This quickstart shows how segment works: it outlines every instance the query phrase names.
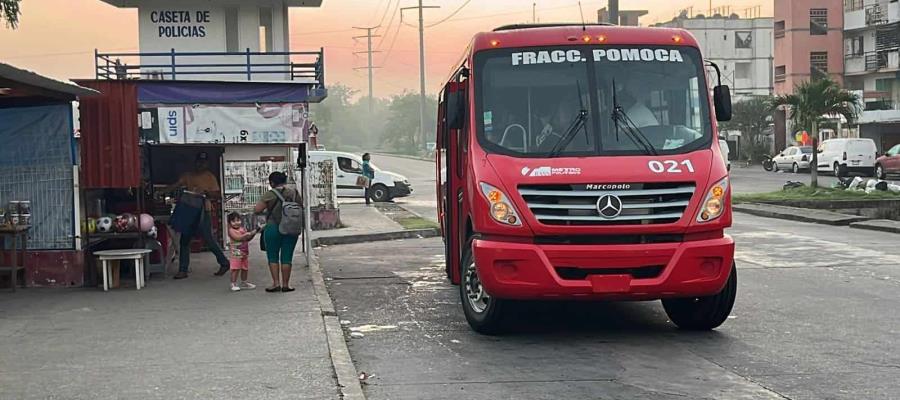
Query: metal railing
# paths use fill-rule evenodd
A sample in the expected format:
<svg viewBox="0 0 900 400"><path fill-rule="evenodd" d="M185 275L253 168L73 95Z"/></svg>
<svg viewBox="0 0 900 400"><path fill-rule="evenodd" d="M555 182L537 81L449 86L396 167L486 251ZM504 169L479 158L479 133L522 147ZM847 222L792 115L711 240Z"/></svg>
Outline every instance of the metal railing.
<svg viewBox="0 0 900 400"><path fill-rule="evenodd" d="M116 80L131 79L174 80L208 80L212 79L235 80L303 80L321 87L325 87L324 64L324 48L311 52L253 52L249 48L242 52L180 52L173 49L169 52L101 53L95 50L95 79Z"/></svg>
<svg viewBox="0 0 900 400"><path fill-rule="evenodd" d="M866 71L877 71L881 69L886 68L888 64L888 58L887 53L881 52L870 52L865 54L866 59L865 64Z"/></svg>

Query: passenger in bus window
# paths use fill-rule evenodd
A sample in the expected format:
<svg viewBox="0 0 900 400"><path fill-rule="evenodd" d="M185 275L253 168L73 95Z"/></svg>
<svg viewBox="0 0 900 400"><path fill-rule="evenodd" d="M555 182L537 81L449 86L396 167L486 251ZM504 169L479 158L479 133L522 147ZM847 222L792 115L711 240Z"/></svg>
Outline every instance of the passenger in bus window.
<svg viewBox="0 0 900 400"><path fill-rule="evenodd" d="M647 107L648 101L645 94L649 92L639 81L631 81L619 92L618 97L619 104L623 107L627 115L634 123L639 128L654 126L658 126L659 122L653 112Z"/></svg>

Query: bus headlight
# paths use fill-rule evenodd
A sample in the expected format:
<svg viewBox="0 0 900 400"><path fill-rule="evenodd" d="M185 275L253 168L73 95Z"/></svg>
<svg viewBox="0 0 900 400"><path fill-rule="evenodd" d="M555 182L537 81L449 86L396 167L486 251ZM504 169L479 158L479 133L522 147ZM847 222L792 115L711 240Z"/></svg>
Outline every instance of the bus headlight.
<svg viewBox="0 0 900 400"><path fill-rule="evenodd" d="M486 183L481 183L480 186L483 194L490 204L490 214L493 219L498 222L506 225L517 226L521 226L521 221L510 201L502 191L495 187Z"/></svg>
<svg viewBox="0 0 900 400"><path fill-rule="evenodd" d="M729 188L729 179L726 177L711 187L708 192L701 206L700 212L697 217L697 222L709 222L721 216L724 210L725 196Z"/></svg>

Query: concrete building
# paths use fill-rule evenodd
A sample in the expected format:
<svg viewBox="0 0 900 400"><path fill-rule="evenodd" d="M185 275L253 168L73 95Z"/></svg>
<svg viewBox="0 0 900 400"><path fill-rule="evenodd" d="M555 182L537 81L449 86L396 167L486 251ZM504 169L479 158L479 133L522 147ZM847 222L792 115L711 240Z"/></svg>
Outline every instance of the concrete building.
<svg viewBox="0 0 900 400"><path fill-rule="evenodd" d="M705 58L718 64L723 72L723 83L731 86L734 98L737 102L749 96L762 95L767 96L773 94L773 61L772 56L773 18L759 18L743 19L733 14L727 17L717 14L708 18L701 16L693 17L684 16L656 25L662 27L681 28L689 31L697 38Z"/></svg>
<svg viewBox="0 0 900 400"><path fill-rule="evenodd" d="M844 14L841 0L774 0L774 90L777 95L791 93L796 85L813 77L830 77L840 83L844 72L843 45L843 34ZM792 133L784 111L778 111L775 116L775 135L774 142L776 151L782 149L792 142Z"/></svg>
<svg viewBox="0 0 900 400"><path fill-rule="evenodd" d="M844 33L845 87L861 95L865 108L858 121L860 137L873 138L881 153L900 142L900 2L887 0L845 0L844 5Z"/></svg>
<svg viewBox="0 0 900 400"><path fill-rule="evenodd" d="M619 10L619 21L615 24L622 26L640 26L640 17L648 14L649 10ZM605 7L598 10L598 23L611 23L610 18L610 11Z"/></svg>

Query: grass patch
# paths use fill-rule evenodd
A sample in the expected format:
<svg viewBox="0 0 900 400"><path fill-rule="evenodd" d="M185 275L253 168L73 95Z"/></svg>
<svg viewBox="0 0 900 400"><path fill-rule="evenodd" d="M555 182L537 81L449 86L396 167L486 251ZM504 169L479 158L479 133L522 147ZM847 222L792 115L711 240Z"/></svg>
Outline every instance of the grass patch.
<svg viewBox="0 0 900 400"><path fill-rule="evenodd" d="M899 200L900 196L891 192L877 191L867 194L865 192L844 190L840 189L802 187L767 193L743 194L733 194L733 202L737 204L743 203L762 202L773 202L797 200L845 200L888 199Z"/></svg>
<svg viewBox="0 0 900 400"><path fill-rule="evenodd" d="M409 217L400 218L394 221L402 226L407 230L411 230L428 229L439 228L438 224L429 220L420 217L415 216Z"/></svg>

